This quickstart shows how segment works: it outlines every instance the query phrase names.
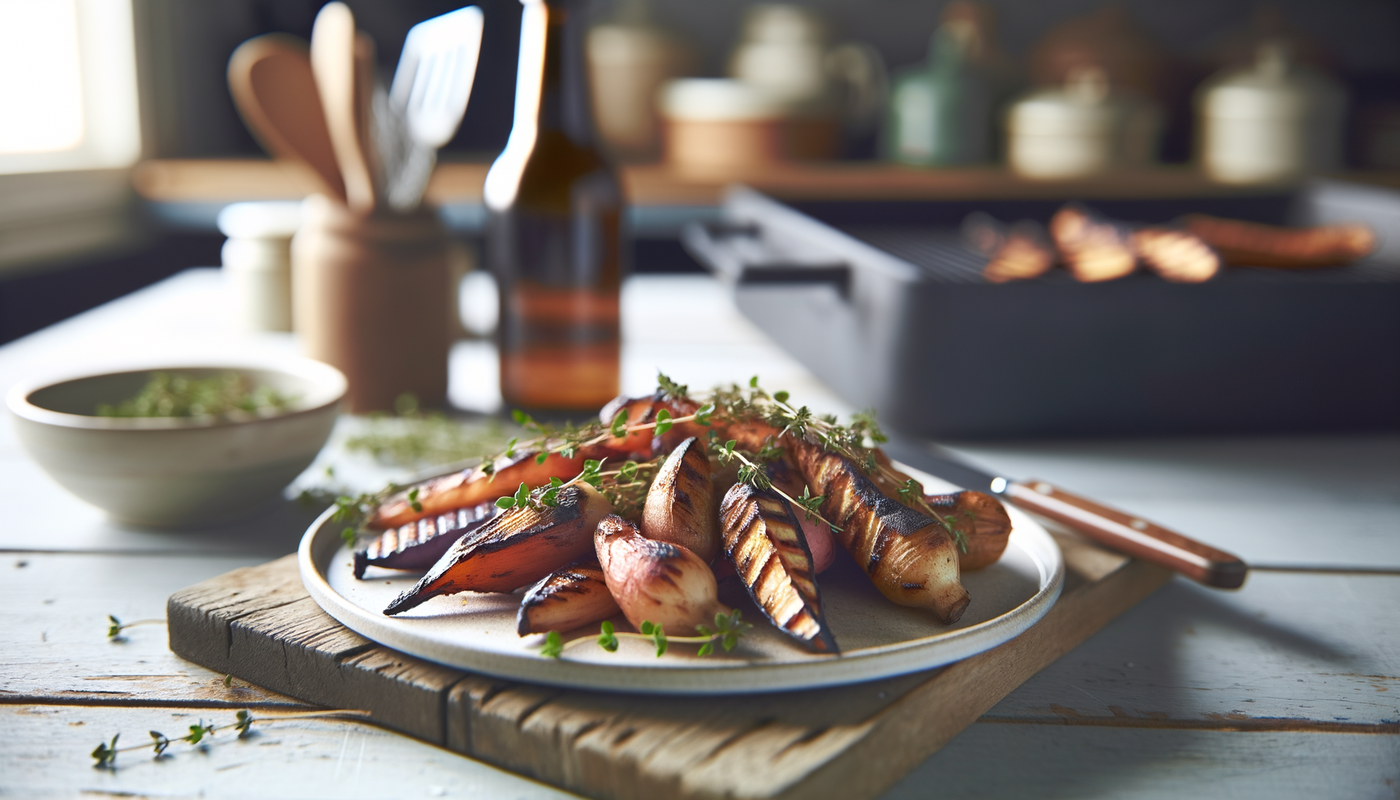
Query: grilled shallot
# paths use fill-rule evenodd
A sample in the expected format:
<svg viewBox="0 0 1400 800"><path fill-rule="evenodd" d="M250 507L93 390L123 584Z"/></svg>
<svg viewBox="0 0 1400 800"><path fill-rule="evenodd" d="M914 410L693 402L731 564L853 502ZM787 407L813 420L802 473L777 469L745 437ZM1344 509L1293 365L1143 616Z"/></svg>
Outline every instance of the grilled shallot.
<svg viewBox="0 0 1400 800"><path fill-rule="evenodd" d="M836 554L836 543L831 529L818 519L809 517L806 511L798 512L794 509L801 530L812 557L814 574L821 574L834 563ZM765 472L774 487L786 493L789 497L798 498L808 488L792 462L790 456L785 452L782 457L764 464Z"/></svg>
<svg viewBox="0 0 1400 800"><path fill-rule="evenodd" d="M608 515L598 524L594 536L597 555L609 590L630 623L639 630L643 621L649 621L673 636L695 635L697 625L712 625L717 613L730 613L730 609L718 601L716 579L710 567L689 549L672 543L653 541L642 536L635 524L615 515Z"/></svg>
<svg viewBox="0 0 1400 800"><path fill-rule="evenodd" d="M602 494L586 483L579 483L558 490L557 505L540 508L532 505L509 509L472 535L458 541L415 586L393 601L385 610L385 615L394 615L413 608L433 597L466 591L489 592L509 592L532 583L587 554L593 546L593 533L600 519L612 511L611 504Z"/></svg>
<svg viewBox="0 0 1400 800"><path fill-rule="evenodd" d="M791 447L799 467L812 491L823 496L822 515L841 528L837 538L887 598L899 605L929 608L943 623L957 622L971 600L959 580L958 548L947 531L936 521L883 495L859 467L844 456L824 451L818 444L793 439Z"/></svg>
<svg viewBox="0 0 1400 800"><path fill-rule="evenodd" d="M581 472L585 458L593 458L593 454L579 453L573 458L564 458L560 453L550 453L542 465L536 463L537 451L518 451L511 456L497 459L493 462L493 472L489 473L480 466L432 479L401 491L383 502L369 517L366 525L381 529L398 527L425 517L442 514L455 509L490 501L512 494L522 482L532 487L547 484L553 476L566 481ZM409 495L412 490L417 490L416 509Z"/></svg>
<svg viewBox="0 0 1400 800"><path fill-rule="evenodd" d="M719 549L720 535L712 481L710 461L698 439L691 436L675 448L661 465L647 493L641 524L642 533L649 539L677 544L688 548L706 562L713 560Z"/></svg>
<svg viewBox="0 0 1400 800"><path fill-rule="evenodd" d="M529 589L526 593L517 615L518 631L520 636L553 630L567 631L612 617L619 612L619 607L607 587L602 569L591 553L584 559L554 572Z"/></svg>
<svg viewBox="0 0 1400 800"><path fill-rule="evenodd" d="M427 517L384 532L372 540L365 549L356 551L354 555L354 576L362 579L367 566L408 571L426 571L459 539L480 528L501 512L492 501L431 517Z"/></svg>
<svg viewBox="0 0 1400 800"><path fill-rule="evenodd" d="M925 495L923 499L943 520L962 536L967 546L966 552L959 550L960 569L965 571L981 569L997 561L1005 551L1012 528L1011 520L1004 507L996 498L982 492L963 491L942 495Z"/></svg>
<svg viewBox="0 0 1400 800"><path fill-rule="evenodd" d="M725 554L734 566L753 600L777 628L819 652L835 652L839 649L824 619L812 554L791 505L775 492L760 490L748 484L736 484L726 494L721 504L722 530Z"/></svg>

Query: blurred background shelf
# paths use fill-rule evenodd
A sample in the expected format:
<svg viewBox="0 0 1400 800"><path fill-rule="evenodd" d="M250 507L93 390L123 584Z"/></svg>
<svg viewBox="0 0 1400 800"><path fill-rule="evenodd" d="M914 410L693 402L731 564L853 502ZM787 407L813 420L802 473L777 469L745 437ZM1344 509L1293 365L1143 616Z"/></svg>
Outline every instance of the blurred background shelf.
<svg viewBox="0 0 1400 800"><path fill-rule="evenodd" d="M735 175L701 179L682 174L664 165L631 165L622 168L635 233L642 238L674 238L684 223L714 217L727 186L738 181L774 196L791 200L850 201L867 200L987 201L1018 200L1186 200L1287 194L1299 188L1293 183L1241 186L1216 183L1190 167L1172 166L1136 171L1120 171L1070 180L1029 180L1000 167L924 169L872 162L825 162L779 165ZM218 211L230 202L299 199L314 190L314 180L297 165L265 159L150 160L136 166L131 180L158 220L173 227L212 231ZM440 206L447 222L460 234L476 234L484 221L480 190L488 167L486 163L457 162L440 164L427 190L428 200ZM1328 177L1357 183L1400 188L1400 172L1351 172Z"/></svg>

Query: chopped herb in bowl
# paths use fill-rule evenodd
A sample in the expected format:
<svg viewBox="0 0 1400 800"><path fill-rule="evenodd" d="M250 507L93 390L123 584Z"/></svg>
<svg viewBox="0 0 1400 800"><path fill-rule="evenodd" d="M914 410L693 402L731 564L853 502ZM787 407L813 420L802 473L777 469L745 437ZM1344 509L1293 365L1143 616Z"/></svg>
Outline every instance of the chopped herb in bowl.
<svg viewBox="0 0 1400 800"><path fill-rule="evenodd" d="M267 386L256 385L247 377L231 372L207 378L198 378L156 371L137 395L116 405L99 404L96 411L98 416L113 417L225 417L235 412L262 416L287 410L296 399Z"/></svg>

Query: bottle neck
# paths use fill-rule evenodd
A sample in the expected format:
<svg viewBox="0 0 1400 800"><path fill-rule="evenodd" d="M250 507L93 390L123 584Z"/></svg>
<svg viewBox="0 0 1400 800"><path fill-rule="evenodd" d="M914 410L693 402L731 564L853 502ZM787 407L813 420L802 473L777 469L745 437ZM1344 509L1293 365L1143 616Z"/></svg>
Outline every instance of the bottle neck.
<svg viewBox="0 0 1400 800"><path fill-rule="evenodd" d="M595 140L585 57L587 3L582 0L522 0L524 7L520 56L515 124L531 124L540 132L561 132L577 145L592 146Z"/></svg>

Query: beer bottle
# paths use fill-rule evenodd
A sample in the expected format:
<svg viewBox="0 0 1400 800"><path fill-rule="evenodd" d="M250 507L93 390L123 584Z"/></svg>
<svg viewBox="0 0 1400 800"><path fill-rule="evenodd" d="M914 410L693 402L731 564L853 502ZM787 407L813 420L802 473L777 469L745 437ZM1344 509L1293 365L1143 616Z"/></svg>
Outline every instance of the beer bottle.
<svg viewBox="0 0 1400 800"><path fill-rule="evenodd" d="M586 9L584 0L524 0L513 129L505 149L490 168L483 191L487 209L486 258L500 288L499 348L501 392L509 405L541 409L598 409L619 391L619 293L625 247L622 229L624 202L616 171L601 152L592 122L584 56Z"/></svg>

